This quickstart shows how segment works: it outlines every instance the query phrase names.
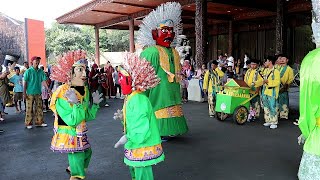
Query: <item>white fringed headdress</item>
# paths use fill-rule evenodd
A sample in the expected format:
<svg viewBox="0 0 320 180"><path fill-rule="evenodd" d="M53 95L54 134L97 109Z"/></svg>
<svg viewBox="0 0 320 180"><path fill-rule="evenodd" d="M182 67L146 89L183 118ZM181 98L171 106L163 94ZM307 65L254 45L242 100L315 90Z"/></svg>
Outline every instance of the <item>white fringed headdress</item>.
<svg viewBox="0 0 320 180"><path fill-rule="evenodd" d="M320 46L320 0L312 0L312 9L313 7L312 14L312 22L313 38L315 44L318 49Z"/></svg>
<svg viewBox="0 0 320 180"><path fill-rule="evenodd" d="M144 91L153 88L159 84L161 79L157 77L155 70L151 64L151 63L145 60L146 59L141 59L134 53L125 52L124 55L124 60L123 64L119 67L119 71L122 75L127 76L131 76L132 80L132 86L134 90L139 90Z"/></svg>
<svg viewBox="0 0 320 180"><path fill-rule="evenodd" d="M152 30L157 29L160 23L166 20L172 20L174 25L173 28L175 33L175 37L176 37L181 34L183 29L181 21L181 12L182 12L180 3L175 2L168 2L160 5L147 16L143 19L142 24L139 26L140 28L138 32L137 40L138 44L143 46L143 47L155 45L156 43L152 36ZM172 45L174 44L173 42Z"/></svg>

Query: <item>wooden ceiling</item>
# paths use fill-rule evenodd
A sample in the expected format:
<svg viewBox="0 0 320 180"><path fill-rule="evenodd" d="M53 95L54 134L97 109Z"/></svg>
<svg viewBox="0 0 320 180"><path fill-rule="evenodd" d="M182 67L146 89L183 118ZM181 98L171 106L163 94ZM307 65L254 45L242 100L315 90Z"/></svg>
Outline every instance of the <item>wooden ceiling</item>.
<svg viewBox="0 0 320 180"><path fill-rule="evenodd" d="M128 29L129 24L128 20L132 18L135 19L134 24L136 30L145 16L159 5L169 1L167 0L93 0L88 3L72 11L57 18L58 23L67 24L91 25L99 28L118 29ZM208 25L226 23L231 20L236 21L243 21L252 19L272 17L276 15L276 0L207 0L207 15ZM182 5L182 22L185 29L194 28L194 23L196 7L195 0L175 0ZM310 11L311 9L311 0L284 0L285 11L289 13L294 13Z"/></svg>

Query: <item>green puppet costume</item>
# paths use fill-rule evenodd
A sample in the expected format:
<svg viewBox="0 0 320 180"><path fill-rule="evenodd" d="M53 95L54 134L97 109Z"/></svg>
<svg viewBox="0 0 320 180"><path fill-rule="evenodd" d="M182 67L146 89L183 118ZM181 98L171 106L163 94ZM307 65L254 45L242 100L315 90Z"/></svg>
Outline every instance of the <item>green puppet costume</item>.
<svg viewBox="0 0 320 180"><path fill-rule="evenodd" d="M182 109L180 85L181 77L181 67L179 54L171 45L175 38L182 33L181 14L181 4L174 2L169 2L159 6L147 16L143 20L139 30L137 38L138 44L145 48L141 53L140 57L145 59L151 63L155 70L157 75L161 80L160 84L156 87L149 90L145 93L149 98L156 115L161 136L172 136L184 134L188 131L187 124Z"/></svg>
<svg viewBox="0 0 320 180"><path fill-rule="evenodd" d="M304 150L300 164L298 175L299 180L315 180L320 179L320 74L319 76L320 63L320 0L312 0L313 12L312 26L314 41L316 45L317 49L314 50L308 53L302 62L300 72L300 101L299 106L300 110L299 125L302 135L299 136L298 141L299 144L304 142L303 150Z"/></svg>
<svg viewBox="0 0 320 180"><path fill-rule="evenodd" d="M150 62L155 69L157 75L161 80L160 84L154 88L146 92L146 94L149 98L155 112L155 114L158 120L158 124L161 136L177 135L186 133L188 129L185 117L183 115L181 100L180 86L179 82L180 80L177 75L172 79L168 75L165 71L166 65L170 68L167 69L173 74L177 74L180 72L180 59L177 51L173 48L167 48L160 46L153 46L146 49L142 52L140 56Z"/></svg>
<svg viewBox="0 0 320 180"><path fill-rule="evenodd" d="M300 108L299 127L302 133L302 138L306 140L303 148L304 152L300 164L298 176L300 180L311 180L320 179L320 77L319 73L320 65L320 47L310 52L303 60L301 65L300 74Z"/></svg>
<svg viewBox="0 0 320 180"><path fill-rule="evenodd" d="M68 153L69 165L68 169L71 175L70 180L79 179L84 179L86 174L86 170L88 167L91 157L92 151L87 135L87 129L86 122L90 121L95 119L99 107L98 103L102 100L97 92L93 93L93 105L89 107L89 89L83 84L86 76L85 67L85 61L81 59L72 65L74 59L84 56L84 51L76 51L74 52L69 52L65 54L64 58L59 59L58 62L61 66L54 66L51 78L58 81L67 83L58 87L56 91L53 94L51 100L50 107L53 111L55 115L54 126L54 135L51 144L51 150L63 153ZM72 71L72 77L67 73Z"/></svg>
<svg viewBox="0 0 320 180"><path fill-rule="evenodd" d="M123 106L123 112L119 111L115 114L115 119L123 120L124 134L115 145L117 149L120 145L124 144L124 163L129 166L132 179L139 180L154 180L153 175L152 166L164 161L164 156L157 121L152 105L148 97L142 92L155 87L159 84L160 80L156 75L155 70L149 62L143 59L140 60L134 53L128 53L124 56L125 58L123 65L119 66L119 83L122 89L123 94L126 95L125 102Z"/></svg>
<svg viewBox="0 0 320 180"><path fill-rule="evenodd" d="M153 178L152 170L152 166L164 160L164 155L163 150L161 145L161 141L157 124L157 120L152 110L152 106L148 98L143 94L135 91L128 96L126 102L124 106L124 114L126 121L125 126L126 132L126 136L128 141L125 145L125 151L124 163L130 167L131 176L136 179L148 180Z"/></svg>

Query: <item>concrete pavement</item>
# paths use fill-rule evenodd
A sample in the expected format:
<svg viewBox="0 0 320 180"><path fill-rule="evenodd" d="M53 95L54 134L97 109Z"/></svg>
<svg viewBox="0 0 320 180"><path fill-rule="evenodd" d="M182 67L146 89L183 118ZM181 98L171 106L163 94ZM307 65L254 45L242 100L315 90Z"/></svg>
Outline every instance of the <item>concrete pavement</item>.
<svg viewBox="0 0 320 180"><path fill-rule="evenodd" d="M153 167L155 179L160 180L285 180L295 180L302 152L302 146L298 146L297 139L300 133L298 128L291 123L297 116L298 103L297 88L293 88L290 94L290 105L293 110L289 121L280 121L278 129L272 130L263 126L262 120L240 126L229 119L224 122L209 118L206 103L189 102L183 105L185 115L188 119L189 133L163 144L167 160ZM7 131L0 135L0 180L66 180L70 178L65 171L67 164L67 154L53 153L49 148L52 135L53 119L52 112L45 113L47 128L35 128L28 130L24 128L24 114L15 114L12 107L4 122L0 123L0 129ZM130 180L128 168L123 164L123 149L114 149L112 145L121 137L122 129L121 123L112 119L114 112L122 106L122 100L112 99L108 101L110 107L102 107L96 120L88 123L90 141L93 149L93 153L87 176L87 180Z"/></svg>

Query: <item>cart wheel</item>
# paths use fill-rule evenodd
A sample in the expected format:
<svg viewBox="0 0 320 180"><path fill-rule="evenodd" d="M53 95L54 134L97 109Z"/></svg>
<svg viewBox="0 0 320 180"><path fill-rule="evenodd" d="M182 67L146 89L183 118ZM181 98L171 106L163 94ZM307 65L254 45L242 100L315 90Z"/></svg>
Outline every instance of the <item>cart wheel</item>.
<svg viewBox="0 0 320 180"><path fill-rule="evenodd" d="M240 125L244 124L247 120L248 116L248 112L247 108L243 106L240 106L236 108L233 114L233 118L236 123Z"/></svg>
<svg viewBox="0 0 320 180"><path fill-rule="evenodd" d="M224 121L228 116L228 114L221 112L222 113L217 113L217 119L221 121Z"/></svg>

